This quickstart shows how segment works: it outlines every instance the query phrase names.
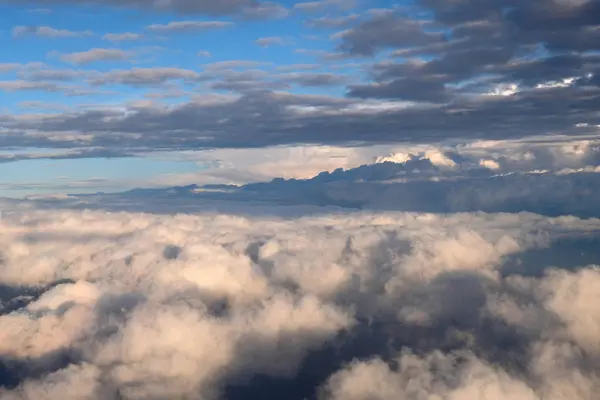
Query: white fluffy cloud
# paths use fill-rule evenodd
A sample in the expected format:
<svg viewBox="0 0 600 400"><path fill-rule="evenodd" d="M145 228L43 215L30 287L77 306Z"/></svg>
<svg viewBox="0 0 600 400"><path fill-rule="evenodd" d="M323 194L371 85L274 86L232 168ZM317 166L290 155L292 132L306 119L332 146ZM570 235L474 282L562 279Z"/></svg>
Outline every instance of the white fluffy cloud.
<svg viewBox="0 0 600 400"><path fill-rule="evenodd" d="M213 399L226 397L230 387L252 385L253 377L264 376L289 382L307 380L306 365L323 351L335 351L317 364L313 392L330 399L390 399L402 394L408 398L473 399L562 399L557 393L584 400L599 387L587 358L599 355L600 312L596 306L600 275L596 266L577 271L553 271L542 277L503 277L503 267L513 256L550 245L557 237L591 235L600 227L600 219L546 218L532 214L484 214L336 213L302 217L262 217L259 206L252 217L208 213L168 215L90 211L25 209L23 203L8 211L0 223L0 293L0 360L14 383L0 390L3 399L58 398L125 399L174 398ZM496 352L499 345L510 355L524 346L532 355L512 365Z"/></svg>
<svg viewBox="0 0 600 400"><path fill-rule="evenodd" d="M221 183L240 184L270 180L274 178L297 179L310 179L324 171L331 172L339 168L350 169L369 164L386 162L403 163L419 160L428 161L445 174L454 173L459 175L473 169L485 169L495 173L543 173L565 174L579 172L596 172L600 163L600 146L597 138L574 138L557 137L542 141L478 141L466 143L442 143L435 145L401 145L357 147L323 146L286 146L255 149L220 149L208 151L166 153L161 156L170 160L195 160L201 169L197 172L159 176L147 182L137 183L141 186L168 186Z"/></svg>

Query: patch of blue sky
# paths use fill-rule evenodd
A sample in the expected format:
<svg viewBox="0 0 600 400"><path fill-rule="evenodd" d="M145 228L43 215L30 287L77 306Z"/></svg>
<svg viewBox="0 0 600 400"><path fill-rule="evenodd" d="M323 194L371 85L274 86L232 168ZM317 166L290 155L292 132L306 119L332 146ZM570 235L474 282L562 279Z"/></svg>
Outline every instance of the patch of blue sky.
<svg viewBox="0 0 600 400"><path fill-rule="evenodd" d="M11 197L19 196L28 191L24 186L31 185L31 192L39 193L41 185L48 185L49 189L43 192L52 192L51 187L58 184L67 185L71 182L80 182L92 179L98 179L103 190L114 188L121 191L124 187L135 187L137 182L148 182L161 175L197 172L206 167L197 164L193 161L183 159L181 161L161 159L158 155L154 157L140 157L107 159L101 158L77 159L33 159L4 163L0 163L0 196ZM77 188L78 192L96 192L100 186L96 185L88 188Z"/></svg>

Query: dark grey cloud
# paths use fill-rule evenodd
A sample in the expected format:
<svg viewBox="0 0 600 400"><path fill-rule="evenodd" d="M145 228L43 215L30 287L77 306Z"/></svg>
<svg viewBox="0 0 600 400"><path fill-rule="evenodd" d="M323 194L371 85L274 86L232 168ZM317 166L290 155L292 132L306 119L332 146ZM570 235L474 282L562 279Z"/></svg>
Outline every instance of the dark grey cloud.
<svg viewBox="0 0 600 400"><path fill-rule="evenodd" d="M226 79L212 84L211 83L210 88L216 90L223 90L244 93L269 90L280 90L289 89L289 85L284 82L275 81L255 80L231 79Z"/></svg>
<svg viewBox="0 0 600 400"><path fill-rule="evenodd" d="M346 209L438 213L486 212L491 213L514 213L527 212L549 216L573 215L583 218L600 218L600 210L597 205L600 200L600 146L591 146L575 160L569 160L567 153L562 160L551 159L561 147L561 141L555 146L534 145L520 149L535 155L528 163L522 165L517 154L512 161L499 156L496 160L498 166L492 169L482 166L477 158L470 160L468 155L447 151L441 154L457 163L450 166L434 162L425 155L410 154L404 162L393 162L383 159L376 162L345 170L340 168L331 172L322 172L310 179L290 179L276 178L269 182L252 183L241 186L215 185L141 189L96 199L96 207L103 208L139 206L137 199L142 197L151 203L176 191L180 198L170 197L172 206L178 208L189 203L204 204L208 202L233 202L243 204L273 204L278 206L339 207ZM562 168L562 163L574 162L587 168ZM527 170L540 165L542 169ZM490 149L488 156L495 152ZM570 142L562 142L563 147Z"/></svg>
<svg viewBox="0 0 600 400"><path fill-rule="evenodd" d="M245 20L278 19L287 17L289 14L289 10L283 6L277 3L269 2L262 2L258 3L253 3L252 7L247 7L243 9L242 18Z"/></svg>
<svg viewBox="0 0 600 400"><path fill-rule="evenodd" d="M442 102L447 101L449 97L444 83L438 80L414 79L398 79L390 82L365 85L350 86L348 95L352 97L365 98L390 99L398 99L418 101L425 101Z"/></svg>
<svg viewBox="0 0 600 400"><path fill-rule="evenodd" d="M331 73L322 73L300 72L294 72L292 73L282 74L277 77L283 82L289 82L308 87L314 87L344 85L350 80L349 76Z"/></svg>
<svg viewBox="0 0 600 400"><path fill-rule="evenodd" d="M359 107L352 109L349 105L360 105L361 101L351 100L341 103L335 98L330 98L327 103L313 97L258 91L227 101L196 103L192 102L168 108L152 108L124 110L88 110L27 119L11 116L1 116L0 121L5 133L0 139L0 146L45 147L68 147L78 143L77 134L93 135L93 139L85 143L91 146L107 149L181 149L223 147L250 147L302 143L325 144L411 142L433 142L450 138L474 139L479 138L500 139L553 133L580 134L596 129L592 126L600 123L597 111L600 100L600 87L554 87L519 93L513 96L481 96L447 104L364 111ZM229 88L223 83L217 86L228 90L233 85L251 87L260 81L245 79L230 79ZM36 136L21 136L23 129L39 132ZM582 122L590 123L590 128L575 127ZM57 132L71 132L63 138ZM297 113L300 108L309 112Z"/></svg>
<svg viewBox="0 0 600 400"><path fill-rule="evenodd" d="M245 15L251 18L268 18L280 16L283 12L283 7L270 2L263 2L255 0L227 0L223 1L203 0L172 0L168 1L152 0L149 1L145 0L86 0L82 1L64 0L26 0L25 3L49 7L53 5L67 4L74 4L78 5L85 4L96 6L109 6L123 8L130 8L146 10L149 9L156 12L172 12L180 14L201 14L215 16L221 16L239 14ZM16 3L23 4L23 1L11 0L1 0L2 3Z"/></svg>
<svg viewBox="0 0 600 400"><path fill-rule="evenodd" d="M381 49L407 47L430 44L444 40L444 34L436 32L429 32L424 29L422 22L390 12L375 13L370 19L363 21L353 28L340 32L335 36L342 41L339 48L342 51L357 55L366 56L370 56Z"/></svg>
<svg viewBox="0 0 600 400"><path fill-rule="evenodd" d="M304 1L298 2L294 4L293 9L298 11L310 13L320 12L324 10L331 9L338 9L345 10L353 8L356 4L356 0L316 0L314 1Z"/></svg>
<svg viewBox="0 0 600 400"><path fill-rule="evenodd" d="M280 71L298 71L315 70L320 69L322 66L318 64L293 64L289 65L280 65L276 66L276 69Z"/></svg>
<svg viewBox="0 0 600 400"><path fill-rule="evenodd" d="M438 0L420 0L412 10L375 12L352 27L335 35L339 42L337 50L351 57L364 57L390 50L397 61L388 60L374 65L371 71L372 82L350 86L347 94L352 97L443 102L458 105L465 101L464 95L492 93L497 86L514 85L522 95L508 99L498 99L497 105L515 110L526 96L540 101L543 97L548 111L561 107L540 91L524 94L528 90L547 89L553 86L572 86L568 95L576 105L568 113L584 115L589 111L588 105L597 101L596 86L589 78L599 75L600 66L596 52L600 47L600 31L599 2L595 0L585 1L531 0L522 1L502 0L449 2ZM481 97L481 104L468 106L469 112L483 112L489 102ZM543 113L543 106L539 103L535 106L536 112ZM434 17L418 17L423 10ZM578 109L578 105L585 105L586 110Z"/></svg>
<svg viewBox="0 0 600 400"><path fill-rule="evenodd" d="M68 147L77 142L77 135L91 135L93 145L108 151L123 145L129 149L190 149L220 147L249 147L299 143L322 144L413 142L433 142L451 138L509 138L560 133L568 135L594 131L600 122L597 111L600 106L600 59L598 55L597 1L501 0L447 2L439 0L418 0L413 7L390 10L372 10L349 22L349 28L332 35L337 50L295 50L317 56L318 64L281 69L255 60L231 60L202 65L203 72L187 71L170 68L108 72L94 77L91 82L151 85L178 80L203 83L194 87L232 92L240 98L212 103L190 102L169 107L110 111L101 109L59 114L39 120L35 118L0 117L0 125L6 134L0 140L13 146ZM314 99L280 93L294 85L313 87L346 85L347 96L325 105L315 104ZM36 79L34 74L21 76L20 82L3 81L4 90L40 89L42 84L52 91L51 77ZM120 59L130 54L105 52L112 49L93 49L64 57L80 63L114 57ZM356 64L354 75L332 73L334 58L355 58L363 64ZM336 2L319 2L305 7L339 7ZM18 135L24 129L36 132L33 136ZM70 132L61 139L55 132ZM301 72L305 68L319 71ZM383 104L398 101L396 105Z"/></svg>

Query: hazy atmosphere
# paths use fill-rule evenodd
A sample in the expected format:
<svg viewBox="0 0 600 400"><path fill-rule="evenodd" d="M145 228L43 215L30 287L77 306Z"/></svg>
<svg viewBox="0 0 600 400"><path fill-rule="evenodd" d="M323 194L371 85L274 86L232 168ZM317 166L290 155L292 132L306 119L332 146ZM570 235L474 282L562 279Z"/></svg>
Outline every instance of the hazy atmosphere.
<svg viewBox="0 0 600 400"><path fill-rule="evenodd" d="M313 1L203 0L0 0L0 400L253 400L595 400L600 392L600 0L323 0Z"/></svg>

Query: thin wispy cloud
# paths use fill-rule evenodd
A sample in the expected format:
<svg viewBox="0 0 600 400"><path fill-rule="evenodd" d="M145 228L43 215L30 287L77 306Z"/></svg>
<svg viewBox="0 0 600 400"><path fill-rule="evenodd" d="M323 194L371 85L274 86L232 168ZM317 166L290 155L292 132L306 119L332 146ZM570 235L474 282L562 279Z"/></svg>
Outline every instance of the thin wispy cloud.
<svg viewBox="0 0 600 400"><path fill-rule="evenodd" d="M268 47L276 45L285 45L286 43L285 39L281 37L263 37L265 38L260 38L254 41L259 46L264 47Z"/></svg>
<svg viewBox="0 0 600 400"><path fill-rule="evenodd" d="M100 74L91 81L96 85L113 84L142 85L154 85L166 82L172 80L181 80L190 81L197 80L200 76L197 72L185 69L171 68L135 68L128 70L114 70L104 74Z"/></svg>
<svg viewBox="0 0 600 400"><path fill-rule="evenodd" d="M35 36L49 38L71 38L91 36L94 34L90 30L82 31L72 31L65 29L59 29L47 26L17 26L12 29L12 36L18 38L30 36Z"/></svg>
<svg viewBox="0 0 600 400"><path fill-rule="evenodd" d="M252 68L270 65L272 63L250 60L228 60L224 61L220 61L211 63L202 64L204 68L214 70L219 69L242 68Z"/></svg>
<svg viewBox="0 0 600 400"><path fill-rule="evenodd" d="M103 39L108 41L117 42L130 41L134 41L142 39L144 37L143 35L138 33L125 32L123 33L108 33L103 36Z"/></svg>
<svg viewBox="0 0 600 400"><path fill-rule="evenodd" d="M227 28L235 25L231 22L223 21L176 21L165 24L155 24L147 26L146 29L151 32L158 33L186 33L197 32Z"/></svg>
<svg viewBox="0 0 600 400"><path fill-rule="evenodd" d="M96 48L85 51L60 55L60 59L66 62L74 64L87 64L105 61L125 61L129 59L131 55L127 52L119 49L103 48Z"/></svg>

